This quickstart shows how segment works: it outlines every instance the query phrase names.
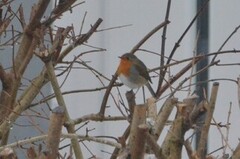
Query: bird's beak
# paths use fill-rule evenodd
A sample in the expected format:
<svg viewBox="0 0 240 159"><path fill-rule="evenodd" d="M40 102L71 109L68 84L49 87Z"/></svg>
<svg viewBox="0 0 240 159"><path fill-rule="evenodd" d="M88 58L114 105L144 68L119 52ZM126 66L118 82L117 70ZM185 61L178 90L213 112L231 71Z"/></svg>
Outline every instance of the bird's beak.
<svg viewBox="0 0 240 159"><path fill-rule="evenodd" d="M118 58L122 59L122 56L118 56Z"/></svg>

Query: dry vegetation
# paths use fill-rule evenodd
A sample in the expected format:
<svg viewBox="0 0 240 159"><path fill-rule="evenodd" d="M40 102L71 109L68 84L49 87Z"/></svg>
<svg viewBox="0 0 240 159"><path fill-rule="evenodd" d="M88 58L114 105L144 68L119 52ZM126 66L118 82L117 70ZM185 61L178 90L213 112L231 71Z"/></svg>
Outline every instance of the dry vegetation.
<svg viewBox="0 0 240 159"><path fill-rule="evenodd" d="M186 34L196 21L197 18L204 12L204 8L208 5L208 0L196 14L173 48L169 55L165 53L165 38L169 21L169 13L171 9L171 1L168 0L168 6L166 6L166 16L165 20L153 29L134 46L130 52L134 53L140 49L142 45L154 34L162 29L162 49L159 55L159 66L149 71L155 72L159 79L157 88L156 89L157 99L151 98L147 99L145 103L136 105L134 93L131 91L126 93L126 97L121 97L127 99L128 103L124 109L122 104L117 108L126 110L122 116L106 116L105 112L108 100L112 90L122 86L121 84L116 82L117 77L115 73L109 81L109 85L95 90L96 91L103 90L105 93L99 112L93 112L84 116L74 119L70 116L59 85L58 76L66 76L71 73L72 69L76 63L87 69L91 70L96 76L102 80L108 80L103 74L90 66L79 58L88 53L105 51L104 49L96 48L87 52L83 52L76 56L73 61L69 62L63 61L67 55L71 55L72 50L85 44L98 29L104 19L99 19L93 23L87 32L75 35L73 25L65 28L57 27L52 25L56 19L60 18L64 12L71 12L72 7L85 4L71 0L60 0L56 3L49 16L44 15L45 11L51 0L39 0L37 4L32 7L32 11L30 16L30 20L25 20L24 11L21 4L16 11L11 9L16 0L4 0L0 2L0 34L2 39L0 43L0 51L4 50L7 46L12 46L12 64L10 68L5 68L0 64L0 80L2 85L1 89L0 104L0 158L17 158L16 149L22 149L22 145L28 149L24 149L29 159L40 158L74 158L83 159L85 155L82 153L81 142L85 140L113 146L115 149L112 153L110 158L113 159L117 158L121 159L130 157L133 159L138 159L143 158L144 154L152 154L161 159L173 159L180 158L184 146L190 159L216 158L214 155L206 155L206 145L210 126L227 127L227 125L213 124L213 115L219 86L219 82L214 82L210 87L209 99L206 97L199 102L197 92L193 94L189 91L189 96L180 102L174 94L180 90L185 89L182 85L189 83L188 88L192 83L193 77L202 72L212 67L216 66L220 63L221 55L234 53L238 54L240 50L222 50L223 47L234 34L238 28L229 36L217 52L204 54L179 61L171 60ZM46 119L49 120L49 126L48 133L40 136L31 136L27 139L22 139L15 143L8 143L9 132L11 127L23 112L33 107L38 107L40 103L45 103L53 98L56 98L59 106L52 110L48 108L53 114ZM89 136L85 134L79 134L75 127L87 121L99 121L103 122L108 121L113 121L117 124L119 120L126 120L130 123L126 130L122 132L123 136L117 137L116 141ZM44 65L42 71L35 77L30 80L29 85L22 87L23 75L33 57L38 57ZM201 70L180 81L180 79L186 72L194 69L196 64L208 57L212 57L212 60ZM33 102L37 95L41 93L41 89L49 82L54 92L54 95L46 96L39 102ZM59 144L62 138L67 138L71 140L71 151L64 155L59 152ZM170 78L167 73L168 69L181 63L186 64L179 72ZM158 101L168 89L172 92L165 97L165 101L158 113L155 105ZM201 135L196 151L192 145L192 139L201 128ZM161 137L165 139L161 145L157 142L165 127L169 122L171 125L166 136ZM239 144L230 156L234 159L240 158L240 145ZM174 107L178 108L173 121L169 121L169 117ZM21 26L22 30L18 31L14 29L13 22L18 22ZM190 138L186 139L183 136L190 130L195 130ZM55 70L59 65L64 66L61 72L57 76ZM36 141L45 141L44 150L40 147L44 145L36 145ZM229 79L236 83L236 87L240 85L239 80ZM205 114L204 121L199 122L198 118ZM62 127L66 128L68 133L62 134ZM224 141L224 145L222 149L228 148L228 143ZM179 83L175 89L170 86L174 83ZM166 61L161 57L168 57ZM222 157L228 158L226 153ZM66 41L71 41L71 43L66 43ZM93 155L92 158L98 158ZM8 37L4 36L8 33Z"/></svg>

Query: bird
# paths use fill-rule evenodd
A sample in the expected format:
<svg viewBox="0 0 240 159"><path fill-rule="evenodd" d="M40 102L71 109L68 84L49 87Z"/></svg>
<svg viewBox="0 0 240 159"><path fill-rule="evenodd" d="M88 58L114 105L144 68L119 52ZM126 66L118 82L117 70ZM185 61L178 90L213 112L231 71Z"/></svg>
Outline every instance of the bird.
<svg viewBox="0 0 240 159"><path fill-rule="evenodd" d="M139 88L145 85L146 85L150 92L152 96L156 98L156 95L150 84L152 82L148 72L147 69L146 65L138 58L133 54L131 53L126 53L119 57L120 58L120 62L118 67L117 70L117 74L120 79L124 85L125 85L132 89Z"/></svg>

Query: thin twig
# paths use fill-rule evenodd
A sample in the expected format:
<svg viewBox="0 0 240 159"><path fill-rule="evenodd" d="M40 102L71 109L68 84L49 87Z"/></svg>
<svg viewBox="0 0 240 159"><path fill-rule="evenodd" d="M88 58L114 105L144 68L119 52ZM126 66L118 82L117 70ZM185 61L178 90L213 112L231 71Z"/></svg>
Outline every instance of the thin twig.
<svg viewBox="0 0 240 159"><path fill-rule="evenodd" d="M142 39L137 43L138 44L134 46L130 52L131 53L135 53L148 39L159 30L165 26L166 25L170 23L169 21L166 21L162 23L157 26L146 35L145 35L143 39Z"/></svg>
<svg viewBox="0 0 240 159"><path fill-rule="evenodd" d="M219 53L227 43L238 30L240 27L240 25L236 27L233 31L223 43L218 50ZM216 54L212 59L212 61L214 61L218 55Z"/></svg>
<svg viewBox="0 0 240 159"><path fill-rule="evenodd" d="M163 29L162 37L161 50L160 63L160 67L164 66L164 62L165 50L166 40L167 26L169 25L165 25ZM164 77L164 70L160 69L159 75L158 86L157 88L160 89L164 80L163 81ZM170 10L171 4L171 0L168 0L167 8L165 17L165 21L168 21L169 19ZM157 92L159 91L158 89Z"/></svg>
<svg viewBox="0 0 240 159"><path fill-rule="evenodd" d="M121 145L118 143L114 143L116 142L109 141L105 139L101 139L94 137L84 135L80 135L68 133L69 134L61 134L62 139L63 138L67 138L71 139L78 138L78 139L91 141L104 144L109 145L115 147L119 149L121 148ZM8 147L13 148L20 147L18 146L23 145L21 146L32 143L39 141L46 140L46 138L49 136L47 135L43 135L39 136L33 137L26 139L16 141L18 142L13 143L0 147L0 151L1 151L6 148Z"/></svg>

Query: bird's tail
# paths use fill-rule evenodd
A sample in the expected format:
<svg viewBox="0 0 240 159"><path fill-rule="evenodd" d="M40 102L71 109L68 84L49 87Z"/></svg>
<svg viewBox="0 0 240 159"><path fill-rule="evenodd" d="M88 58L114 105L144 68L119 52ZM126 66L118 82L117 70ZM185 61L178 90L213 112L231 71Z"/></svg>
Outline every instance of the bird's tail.
<svg viewBox="0 0 240 159"><path fill-rule="evenodd" d="M153 89L149 83L150 82L146 83L146 85L150 92L153 97L156 98L156 95Z"/></svg>

